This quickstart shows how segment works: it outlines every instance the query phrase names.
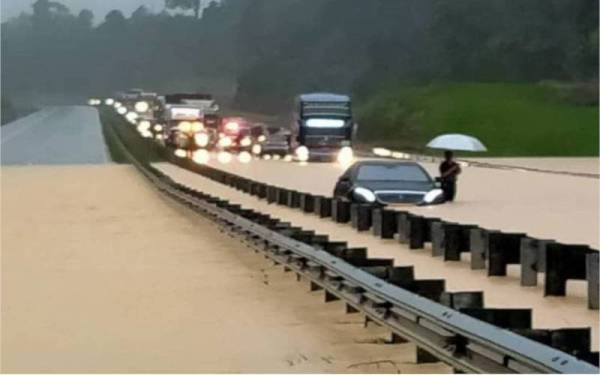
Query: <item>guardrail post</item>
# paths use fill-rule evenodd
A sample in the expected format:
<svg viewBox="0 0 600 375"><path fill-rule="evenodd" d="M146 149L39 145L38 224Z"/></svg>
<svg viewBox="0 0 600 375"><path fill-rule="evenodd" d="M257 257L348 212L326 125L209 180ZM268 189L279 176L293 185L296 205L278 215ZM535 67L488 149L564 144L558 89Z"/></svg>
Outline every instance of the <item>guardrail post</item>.
<svg viewBox="0 0 600 375"><path fill-rule="evenodd" d="M461 312L473 317L494 325L500 328L509 329L531 329L532 323L532 309L506 309L466 308L461 310Z"/></svg>
<svg viewBox="0 0 600 375"><path fill-rule="evenodd" d="M350 207L350 214L352 227L360 231L366 231L371 227L372 223L372 205L368 204L352 203Z"/></svg>
<svg viewBox="0 0 600 375"><path fill-rule="evenodd" d="M425 225L425 230L424 241L427 242L432 243L433 241L432 235L433 235L432 231L432 227L434 223L440 222L441 220L440 218L432 217L424 217Z"/></svg>
<svg viewBox="0 0 600 375"><path fill-rule="evenodd" d="M332 219L337 223L348 223L350 220L350 202L337 199L332 199Z"/></svg>
<svg viewBox="0 0 600 375"><path fill-rule="evenodd" d="M287 193L287 203L286 205L291 208L299 208L300 206L300 194L298 191L294 190L288 190Z"/></svg>
<svg viewBox="0 0 600 375"><path fill-rule="evenodd" d="M322 196L315 196L314 199L314 210L315 214L319 215L320 218L324 218L329 217L332 215L332 200L333 199Z"/></svg>
<svg viewBox="0 0 600 375"><path fill-rule="evenodd" d="M588 253L586 259L586 277L588 284L588 306L590 309L599 310L599 254L597 251L593 251Z"/></svg>
<svg viewBox="0 0 600 375"><path fill-rule="evenodd" d="M466 225L458 224L456 225L448 225L444 227L445 231L444 240L444 261L460 261L462 252L470 252L470 230L477 227L473 225Z"/></svg>
<svg viewBox="0 0 600 375"><path fill-rule="evenodd" d="M397 211L397 225L398 241L402 244L407 244L410 237L408 227L409 226L408 221L408 216L411 215L409 212L403 211Z"/></svg>
<svg viewBox="0 0 600 375"><path fill-rule="evenodd" d="M484 293L481 291L477 291L475 292L443 292L440 297L440 303L448 307L456 310L460 310L466 308L484 308Z"/></svg>
<svg viewBox="0 0 600 375"><path fill-rule="evenodd" d="M480 228L474 228L470 230L470 241L471 263L471 269L475 270L478 269L486 269L486 261L488 257L489 241L489 233L499 233L499 231L491 231L486 229Z"/></svg>
<svg viewBox="0 0 600 375"><path fill-rule="evenodd" d="M427 221L424 217L415 215L405 212L399 212L397 215L397 229L399 242L404 244L408 243L410 249L422 249L427 235L426 234L428 227Z"/></svg>
<svg viewBox="0 0 600 375"><path fill-rule="evenodd" d="M490 233L488 241L488 276L506 276L507 268L507 264L516 264L520 263L520 249L521 239L525 237L525 234L513 233L505 233L499 232L497 233Z"/></svg>
<svg viewBox="0 0 600 375"><path fill-rule="evenodd" d="M287 205L288 199L288 190L283 188L279 188L276 190L277 198L277 204L280 205Z"/></svg>
<svg viewBox="0 0 600 375"><path fill-rule="evenodd" d="M377 208L372 211L372 226L373 234L384 239L393 239L394 235L397 231L397 212L392 210L388 210L383 208Z"/></svg>
<svg viewBox="0 0 600 375"><path fill-rule="evenodd" d="M538 273L544 273L546 269L546 248L548 243L552 243L555 241L549 240L543 240L527 237L521 239L520 250L521 276L521 286L537 286L538 282Z"/></svg>
<svg viewBox="0 0 600 375"><path fill-rule="evenodd" d="M274 186L267 185L266 191L266 195L267 201L269 204L273 203L277 203L278 195L278 188Z"/></svg>
<svg viewBox="0 0 600 375"><path fill-rule="evenodd" d="M444 251L444 245L445 233L444 228L448 223L444 221L440 221L436 222L432 222L430 226L430 233L432 248L432 257L442 256Z"/></svg>
<svg viewBox="0 0 600 375"><path fill-rule="evenodd" d="M314 196L308 193L300 193L299 197L300 199L300 207L304 213L313 213L315 209L314 204Z"/></svg>
<svg viewBox="0 0 600 375"><path fill-rule="evenodd" d="M582 245L568 245L557 243L549 243L546 248L546 261L545 284L545 295L562 296L566 295L566 283L568 279L573 279L586 280L586 255L592 251L589 247Z"/></svg>

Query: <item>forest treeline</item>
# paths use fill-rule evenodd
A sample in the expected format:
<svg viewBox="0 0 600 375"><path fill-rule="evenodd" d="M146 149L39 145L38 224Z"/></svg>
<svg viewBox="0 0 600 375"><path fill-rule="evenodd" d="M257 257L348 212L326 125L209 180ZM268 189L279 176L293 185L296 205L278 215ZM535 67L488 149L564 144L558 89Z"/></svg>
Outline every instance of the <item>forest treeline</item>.
<svg viewBox="0 0 600 375"><path fill-rule="evenodd" d="M70 93L80 95L106 94L125 87L139 87L156 90L211 90L220 95L230 97L236 107L246 110L275 113L285 108L296 93L314 90L331 90L347 92L364 97L389 85L418 85L441 81L464 82L536 82L542 80L583 81L596 80L598 73L598 0L236 0L213 1L201 9L199 0L166 0L168 8L186 7L195 10L190 16L165 11L154 15L142 6L128 16L116 9L98 21L88 9L75 14L58 1L37 0L30 11L2 24L2 89L5 94L42 93Z"/></svg>

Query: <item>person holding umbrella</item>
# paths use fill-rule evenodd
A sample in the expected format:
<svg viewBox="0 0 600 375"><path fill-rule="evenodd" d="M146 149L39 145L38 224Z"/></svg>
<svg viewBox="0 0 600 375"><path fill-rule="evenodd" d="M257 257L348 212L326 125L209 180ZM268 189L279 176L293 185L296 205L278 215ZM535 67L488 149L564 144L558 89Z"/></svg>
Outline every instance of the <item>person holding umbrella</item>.
<svg viewBox="0 0 600 375"><path fill-rule="evenodd" d="M446 201L450 202L454 201L456 194L456 189L457 177L461 172L461 167L453 158L453 152L449 150L456 150L472 152L484 152L488 150L483 143L476 138L467 135L459 134L445 134L435 138L428 143L426 147L437 149L442 149L446 150L444 154L446 159L439 165L441 188L445 194Z"/></svg>
<svg viewBox="0 0 600 375"><path fill-rule="evenodd" d="M446 159L439 165L441 188L444 194L446 201L450 202L454 201L456 194L456 188L457 178L461 171L460 165L453 160L453 151L445 151L444 155Z"/></svg>

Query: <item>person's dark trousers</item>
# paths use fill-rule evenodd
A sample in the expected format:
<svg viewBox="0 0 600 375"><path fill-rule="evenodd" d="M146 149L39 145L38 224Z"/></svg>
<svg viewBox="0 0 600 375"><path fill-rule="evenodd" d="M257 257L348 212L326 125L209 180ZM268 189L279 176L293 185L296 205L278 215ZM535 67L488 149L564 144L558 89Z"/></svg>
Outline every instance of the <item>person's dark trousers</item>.
<svg viewBox="0 0 600 375"><path fill-rule="evenodd" d="M454 201L456 193L456 181L443 181L441 187L443 191L446 201L450 201L450 202Z"/></svg>

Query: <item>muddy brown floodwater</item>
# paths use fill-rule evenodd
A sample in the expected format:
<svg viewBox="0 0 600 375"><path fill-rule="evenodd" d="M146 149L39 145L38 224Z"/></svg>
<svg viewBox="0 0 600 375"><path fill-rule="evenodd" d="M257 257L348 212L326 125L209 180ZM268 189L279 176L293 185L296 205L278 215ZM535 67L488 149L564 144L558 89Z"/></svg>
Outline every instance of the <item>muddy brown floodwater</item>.
<svg viewBox="0 0 600 375"><path fill-rule="evenodd" d="M570 280L567 285L567 297L544 297L543 289L543 275L539 274L539 286L526 288L519 285L520 265L509 265L507 277L487 277L487 270L471 270L467 253L460 262L444 262L437 258L432 258L430 245L421 251L409 250L407 246L399 243L395 240L383 240L373 236L371 232L358 232L350 226L333 222L330 218L320 219L313 215L283 206L271 204L259 199L171 164L158 163L154 165L178 182L211 195L220 197L245 208L267 213L277 218L308 230L327 235L334 241L346 241L351 248L368 248L369 256L394 259L396 266L414 266L415 277L419 279L445 279L447 291L483 291L485 295L485 306L491 308L532 308L533 328L548 329L592 327L592 348L598 351L598 311L587 309L587 283L582 280ZM290 183L308 183L307 179L300 180L290 177ZM313 180L317 185L322 180Z"/></svg>
<svg viewBox="0 0 600 375"><path fill-rule="evenodd" d="M2 292L1 371L6 372L415 372L450 372L449 368L440 364L416 365L414 344L386 345L386 331L376 327L362 328L362 321L358 315L345 315L341 303L324 304L322 294L309 292L306 285L220 232L216 226L155 192L130 166L2 167Z"/></svg>

